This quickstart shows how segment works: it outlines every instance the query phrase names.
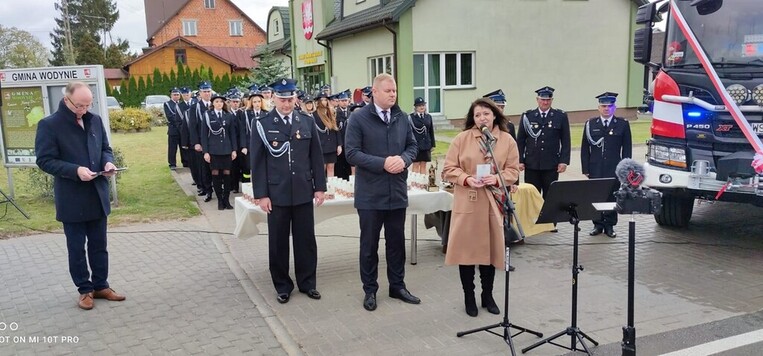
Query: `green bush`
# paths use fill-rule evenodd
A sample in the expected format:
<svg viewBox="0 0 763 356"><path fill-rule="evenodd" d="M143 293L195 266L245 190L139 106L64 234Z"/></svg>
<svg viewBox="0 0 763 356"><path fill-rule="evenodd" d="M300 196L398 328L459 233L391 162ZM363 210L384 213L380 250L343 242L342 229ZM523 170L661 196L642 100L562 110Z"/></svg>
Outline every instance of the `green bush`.
<svg viewBox="0 0 763 356"><path fill-rule="evenodd" d="M142 109L131 108L127 108L121 111L117 110L110 112L110 126L113 131L118 131L120 130L125 131L133 129L140 130L150 129L152 117L150 113Z"/></svg>
<svg viewBox="0 0 763 356"><path fill-rule="evenodd" d="M165 117L163 109L152 107L143 109L151 115L151 126L154 127L163 126L167 126L167 120Z"/></svg>
<svg viewBox="0 0 763 356"><path fill-rule="evenodd" d="M52 200L53 196L53 187L54 177L44 172L40 169L36 167L32 168L22 168L18 171L26 177L24 186L27 191L31 192L32 195L41 199ZM112 147L114 159L113 164L118 167L126 167L126 163L122 151L118 148ZM129 171L124 171L116 175L117 183L120 179L121 175Z"/></svg>

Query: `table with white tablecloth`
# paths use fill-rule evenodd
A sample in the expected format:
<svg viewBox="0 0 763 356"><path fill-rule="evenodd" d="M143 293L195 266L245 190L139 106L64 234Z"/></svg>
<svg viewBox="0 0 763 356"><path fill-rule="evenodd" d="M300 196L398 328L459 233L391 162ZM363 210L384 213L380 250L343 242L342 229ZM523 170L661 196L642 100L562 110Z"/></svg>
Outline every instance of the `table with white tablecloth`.
<svg viewBox="0 0 763 356"><path fill-rule="evenodd" d="M408 199L409 205L406 212L411 215L411 263L416 265L417 231L417 216L440 211L451 211L453 195L445 191L428 192L427 190L409 190ZM239 238L249 238L259 234L259 229L257 225L267 223L267 214L258 206L242 197L236 197L235 204L236 227L233 234ZM354 215L358 213L354 206L354 200L350 198L338 197L330 200L325 200L322 205L314 209L314 219L316 224L335 217L347 215ZM251 194L251 185L245 185L241 190L246 194Z"/></svg>

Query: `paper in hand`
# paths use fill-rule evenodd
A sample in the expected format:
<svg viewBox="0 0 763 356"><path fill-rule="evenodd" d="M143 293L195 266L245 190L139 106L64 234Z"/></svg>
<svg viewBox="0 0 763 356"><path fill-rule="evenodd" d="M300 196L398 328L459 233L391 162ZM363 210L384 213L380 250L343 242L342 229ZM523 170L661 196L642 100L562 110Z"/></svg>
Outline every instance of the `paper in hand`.
<svg viewBox="0 0 763 356"><path fill-rule="evenodd" d="M491 165L489 164L478 164L476 167L476 173L475 175L477 180L481 179L486 176L490 175L491 169Z"/></svg>
<svg viewBox="0 0 763 356"><path fill-rule="evenodd" d="M93 174L94 177L100 176L106 173L117 172L119 172L124 171L128 169L128 167L120 167L122 168L117 168L112 170L106 171L100 171Z"/></svg>

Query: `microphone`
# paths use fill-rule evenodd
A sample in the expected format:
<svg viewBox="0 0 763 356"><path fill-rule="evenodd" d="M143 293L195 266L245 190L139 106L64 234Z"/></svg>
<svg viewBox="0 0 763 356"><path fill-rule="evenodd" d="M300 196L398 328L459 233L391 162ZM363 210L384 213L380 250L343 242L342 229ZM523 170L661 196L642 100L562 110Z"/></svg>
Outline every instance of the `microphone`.
<svg viewBox="0 0 763 356"><path fill-rule="evenodd" d="M482 134L484 139L489 142L492 142L496 140L492 134L491 135L490 129L484 124L480 126L480 130Z"/></svg>
<svg viewBox="0 0 763 356"><path fill-rule="evenodd" d="M621 188L634 189L639 189L645 178L645 170L642 164L630 158L627 158L620 161L616 167L615 173L617 178L621 184Z"/></svg>

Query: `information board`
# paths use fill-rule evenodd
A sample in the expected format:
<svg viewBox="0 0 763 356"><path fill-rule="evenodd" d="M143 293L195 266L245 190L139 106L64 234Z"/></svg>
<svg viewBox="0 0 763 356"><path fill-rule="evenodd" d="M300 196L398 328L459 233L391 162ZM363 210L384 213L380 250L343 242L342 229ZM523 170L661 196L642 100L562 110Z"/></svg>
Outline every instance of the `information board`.
<svg viewBox="0 0 763 356"><path fill-rule="evenodd" d="M6 167L22 166L35 166L36 157L34 147L37 124L40 120L56 111L64 95L63 91L68 82L79 81L88 84L93 94L93 106L89 112L100 115L109 136L110 136L108 112L105 102L105 82L102 65L79 66L9 69L0 70L0 149Z"/></svg>

